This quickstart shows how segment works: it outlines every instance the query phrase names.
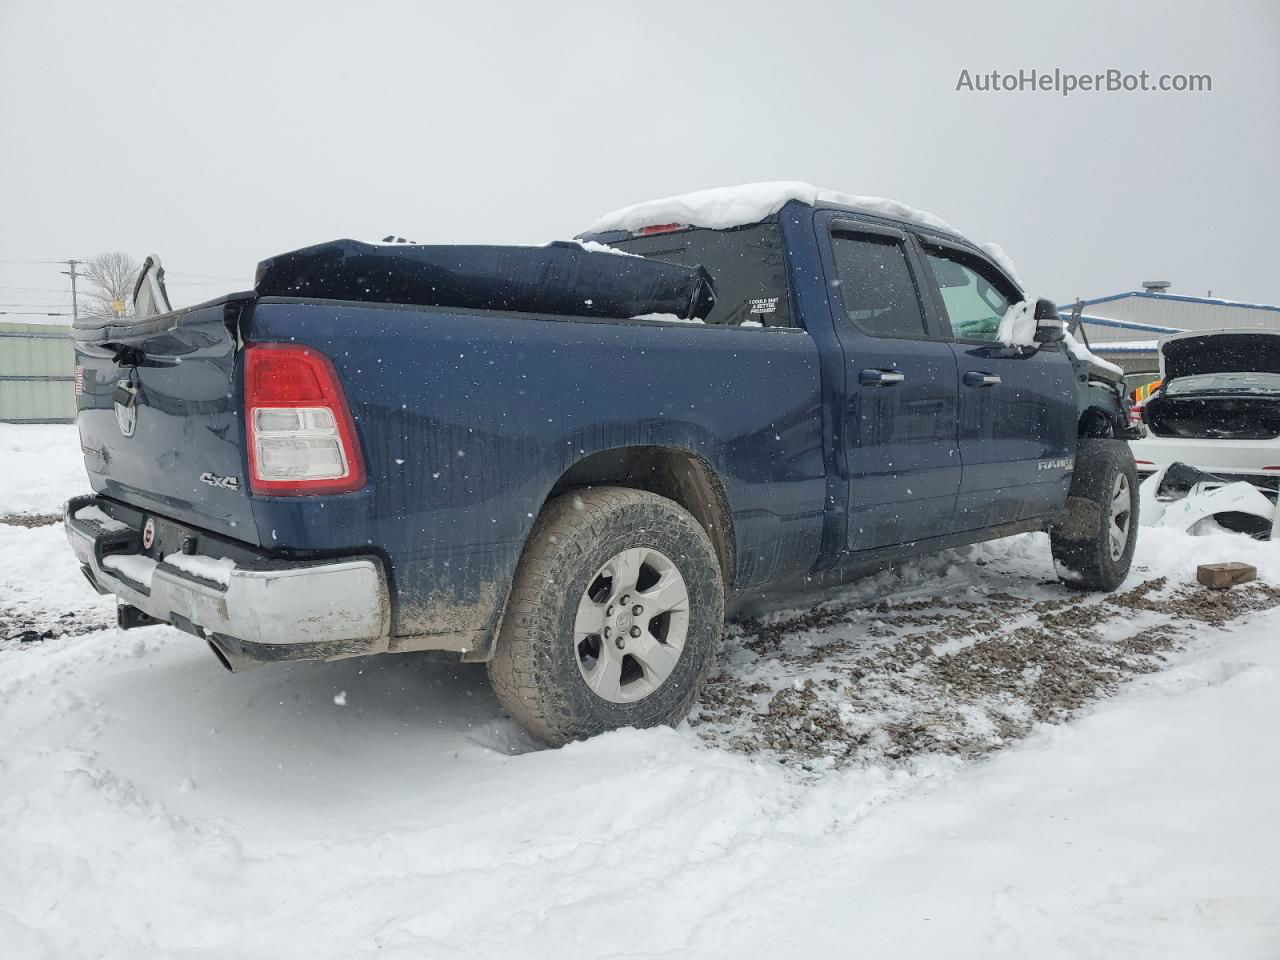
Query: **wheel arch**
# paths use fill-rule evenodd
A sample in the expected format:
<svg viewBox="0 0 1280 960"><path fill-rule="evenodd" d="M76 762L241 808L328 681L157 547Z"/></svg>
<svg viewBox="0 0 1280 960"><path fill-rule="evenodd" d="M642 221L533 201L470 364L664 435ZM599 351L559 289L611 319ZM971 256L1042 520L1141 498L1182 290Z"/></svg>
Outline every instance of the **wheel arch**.
<svg viewBox="0 0 1280 960"><path fill-rule="evenodd" d="M540 508L554 498L575 489L606 485L643 489L671 500L686 509L706 531L716 552L721 568L726 595L733 584L736 556L736 542L732 519L724 486L716 472L706 460L685 448L659 445L638 445L606 449L590 454L577 461L563 473L552 487Z"/></svg>
<svg viewBox="0 0 1280 960"><path fill-rule="evenodd" d="M1117 437L1119 433L1118 427L1112 414L1101 406L1094 405L1086 408L1079 417L1077 427L1077 436L1081 438L1093 438L1100 439Z"/></svg>

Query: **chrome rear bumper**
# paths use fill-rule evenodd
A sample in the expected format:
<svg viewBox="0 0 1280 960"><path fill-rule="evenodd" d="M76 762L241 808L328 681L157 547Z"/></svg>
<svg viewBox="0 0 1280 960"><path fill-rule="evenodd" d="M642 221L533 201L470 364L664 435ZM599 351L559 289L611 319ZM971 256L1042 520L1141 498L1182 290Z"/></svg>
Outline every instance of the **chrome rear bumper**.
<svg viewBox="0 0 1280 960"><path fill-rule="evenodd" d="M315 561L281 561L268 556L230 561L200 566L208 556L191 563L181 559L148 556L142 548L142 530L124 518L125 513L97 497L78 497L67 503L64 520L67 538L89 581L103 594L112 594L155 620L170 623L213 642L220 652L267 648L247 655L251 659L326 659L386 649L390 626L389 590L382 562L374 556Z"/></svg>

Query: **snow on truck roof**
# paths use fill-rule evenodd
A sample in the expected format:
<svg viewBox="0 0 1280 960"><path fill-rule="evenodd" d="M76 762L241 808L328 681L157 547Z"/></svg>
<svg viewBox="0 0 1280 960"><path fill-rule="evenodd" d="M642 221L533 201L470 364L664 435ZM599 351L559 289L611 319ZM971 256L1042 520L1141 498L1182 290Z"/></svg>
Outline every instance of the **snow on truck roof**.
<svg viewBox="0 0 1280 960"><path fill-rule="evenodd" d="M847 207L872 215L909 223L961 237L961 233L937 216L888 198L854 195L817 187L803 181L772 181L709 189L643 202L615 210L599 218L584 232L588 235L617 231L631 231L662 224L680 224L711 229L724 229L758 222L778 212L788 202L793 200L812 205L834 205ZM1016 271L1004 251L997 244L983 244L978 247L1017 283Z"/></svg>
<svg viewBox="0 0 1280 960"><path fill-rule="evenodd" d="M955 234L956 230L936 216L886 198L857 196L820 188L801 181L773 181L710 189L639 203L616 210L598 219L588 229L588 233L637 229L658 224L677 223L713 229L723 229L758 222L779 211L788 201L795 200L809 204L833 204L856 208L875 215L905 221Z"/></svg>

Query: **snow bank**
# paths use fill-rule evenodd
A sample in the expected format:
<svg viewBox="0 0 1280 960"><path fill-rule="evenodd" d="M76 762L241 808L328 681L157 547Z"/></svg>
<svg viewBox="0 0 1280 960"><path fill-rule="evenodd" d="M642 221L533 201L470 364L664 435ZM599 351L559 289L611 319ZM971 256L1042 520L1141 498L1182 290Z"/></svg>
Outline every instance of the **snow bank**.
<svg viewBox="0 0 1280 960"><path fill-rule="evenodd" d="M71 497L89 492L90 487L81 452L77 427L69 424L34 425L0 423L0 461L3 465L3 481L0 485L0 515L19 514L58 513Z"/></svg>
<svg viewBox="0 0 1280 960"><path fill-rule="evenodd" d="M913 223L954 234L955 230L938 217L890 199L853 195L816 187L801 181L774 181L711 189L643 202L608 213L594 222L586 232L591 233L636 229L645 226L667 223L676 223L715 229L722 229L757 222L777 212L789 201L796 200L806 203L832 203L853 207L869 213Z"/></svg>
<svg viewBox="0 0 1280 960"><path fill-rule="evenodd" d="M1271 956L1276 943L1280 888L1274 867L1280 835L1271 825L1280 795L1280 753L1268 742L1279 719L1280 646L1267 637L1277 620L1272 614L1242 630L1222 633L1172 669L1140 681L1075 724L1051 728L951 781L846 821L823 841L810 841L752 893L776 895L768 914L744 895L714 918L722 955L941 957L958 958L1071 957L1182 958ZM821 922L779 921L785 916L822 918Z"/></svg>
<svg viewBox="0 0 1280 960"><path fill-rule="evenodd" d="M100 596L87 585L74 561L61 523L33 528L27 528L0 523L0 642L17 629L9 630L6 614L13 613L52 620L87 609L94 612L93 620L115 623L114 598ZM0 767L0 805L3 800L3 769ZM69 570L77 575L78 581L69 575Z"/></svg>
<svg viewBox="0 0 1280 960"><path fill-rule="evenodd" d="M413 654L226 674L197 641L168 628L93 633L0 652L0 826L0 938L7 958L186 955L258 957L410 957L803 956L945 957L1020 960L1026 957L1123 956L1130 960L1268 955L1280 909L1280 833L1271 828L1280 795L1280 756L1271 743L1280 718L1280 646L1273 642L1277 616L1269 611L1230 630L1204 627L1193 651L1067 726L1049 727L975 767L939 759L908 768L857 767L816 783L798 783L775 765L703 746L689 729L626 730L553 751L535 750L497 709L480 669ZM1280 576L1280 549L1231 535L1187 539L1169 530L1149 541L1144 530L1138 560L1149 572L1189 578L1197 560L1225 555L1256 562L1263 577ZM1037 575L1048 569L1042 535L986 544L974 553L989 563L1035 555ZM21 559L0 554L0 581ZM607 816L566 816L566 810L607 811Z"/></svg>

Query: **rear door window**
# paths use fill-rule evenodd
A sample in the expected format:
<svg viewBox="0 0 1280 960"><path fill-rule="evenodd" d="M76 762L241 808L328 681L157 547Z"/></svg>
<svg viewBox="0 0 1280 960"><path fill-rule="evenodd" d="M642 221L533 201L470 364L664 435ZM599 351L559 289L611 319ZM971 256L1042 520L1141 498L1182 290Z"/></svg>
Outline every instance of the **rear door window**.
<svg viewBox="0 0 1280 960"><path fill-rule="evenodd" d="M832 235L832 251L837 275L838 295L848 319L865 334L877 337L907 339L925 339L928 333L918 294L908 263L903 241L892 237L872 234L837 234Z"/></svg>

